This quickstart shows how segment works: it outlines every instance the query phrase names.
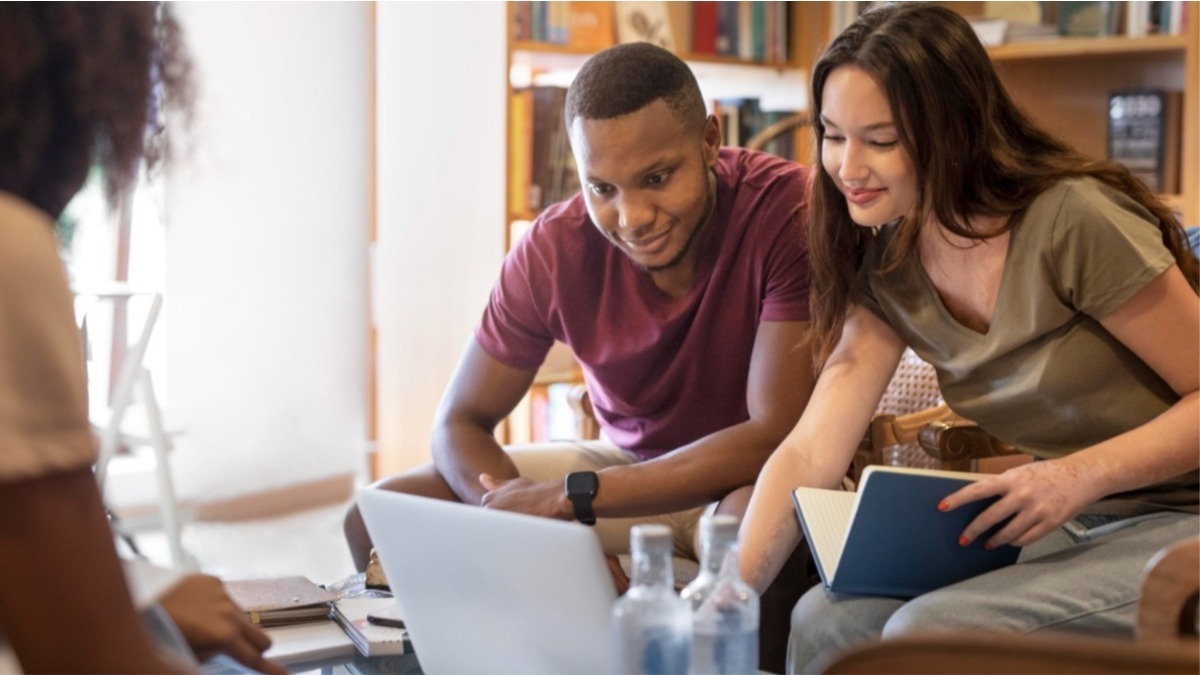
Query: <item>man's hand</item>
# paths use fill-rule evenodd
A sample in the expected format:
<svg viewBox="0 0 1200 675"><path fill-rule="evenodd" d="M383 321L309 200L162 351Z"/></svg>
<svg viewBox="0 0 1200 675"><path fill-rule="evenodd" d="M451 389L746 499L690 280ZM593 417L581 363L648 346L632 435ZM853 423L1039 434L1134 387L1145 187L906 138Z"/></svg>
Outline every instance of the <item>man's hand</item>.
<svg viewBox="0 0 1200 675"><path fill-rule="evenodd" d="M185 577L162 596L160 603L179 629L199 660L204 661L219 653L224 653L245 666L258 672L283 675L287 672L283 667L261 656L272 643L268 635L248 620L227 594L220 580L209 575L193 574Z"/></svg>
<svg viewBox="0 0 1200 675"><path fill-rule="evenodd" d="M479 475L479 482L488 492L483 495L479 504L485 508L492 508L563 520L572 520L574 516L573 509L565 496L562 481L535 482L521 477L505 480L497 480L487 473Z"/></svg>
<svg viewBox="0 0 1200 675"><path fill-rule="evenodd" d="M950 495L939 504L939 509L949 511L969 502L996 495L1000 499L981 513L960 535L960 544L965 546L1001 522L1009 521L985 542L985 547L992 548L1007 544L1027 547L1075 516L1087 505L1099 497L1092 476L1080 466L1067 463L1060 459L1025 464L997 475L978 480Z"/></svg>
<svg viewBox="0 0 1200 675"><path fill-rule="evenodd" d="M630 583L630 579L626 576L624 571L617 556L612 554L606 554L606 561L618 596L622 595L629 589Z"/></svg>

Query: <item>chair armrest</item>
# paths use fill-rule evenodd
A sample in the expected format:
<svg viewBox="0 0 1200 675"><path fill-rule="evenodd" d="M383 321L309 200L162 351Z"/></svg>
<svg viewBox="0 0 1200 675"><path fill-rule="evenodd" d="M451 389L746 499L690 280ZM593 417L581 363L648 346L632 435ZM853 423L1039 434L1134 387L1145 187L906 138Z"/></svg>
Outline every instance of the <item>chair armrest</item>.
<svg viewBox="0 0 1200 675"><path fill-rule="evenodd" d="M1137 636L1139 641L1149 642L1164 641L1178 641L1181 636L1197 637L1197 604L1200 599L1200 535L1171 545L1160 551L1147 565L1143 578L1138 606Z"/></svg>
<svg viewBox="0 0 1200 675"><path fill-rule="evenodd" d="M599 438L600 432L599 425L595 417L594 410L586 386L582 384L573 385L568 394L568 401L575 416L577 434L580 440L594 440Z"/></svg>
<svg viewBox="0 0 1200 675"><path fill-rule="evenodd" d="M921 428L916 440L928 454L944 462L960 462L1019 454L1018 450L992 437L975 424L964 420L935 421Z"/></svg>

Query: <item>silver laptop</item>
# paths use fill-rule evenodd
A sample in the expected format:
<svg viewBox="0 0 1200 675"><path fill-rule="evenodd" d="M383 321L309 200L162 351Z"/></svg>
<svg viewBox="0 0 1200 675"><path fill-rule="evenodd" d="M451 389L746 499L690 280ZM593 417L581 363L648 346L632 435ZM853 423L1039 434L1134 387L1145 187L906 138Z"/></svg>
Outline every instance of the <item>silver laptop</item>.
<svg viewBox="0 0 1200 675"><path fill-rule="evenodd" d="M584 525L377 490L359 490L357 502L391 588L395 594L422 670L432 675L467 673L613 673L610 615L615 593L598 538Z"/></svg>

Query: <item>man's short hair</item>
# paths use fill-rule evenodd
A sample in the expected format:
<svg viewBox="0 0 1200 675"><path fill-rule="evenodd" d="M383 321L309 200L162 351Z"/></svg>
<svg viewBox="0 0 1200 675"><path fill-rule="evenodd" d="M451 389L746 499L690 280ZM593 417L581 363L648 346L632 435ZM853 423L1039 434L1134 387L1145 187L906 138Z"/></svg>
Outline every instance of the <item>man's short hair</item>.
<svg viewBox="0 0 1200 675"><path fill-rule="evenodd" d="M570 86L566 97L565 120L569 129L576 117L592 120L610 119L635 112L658 99L663 99L689 131L701 133L707 116L707 111L695 76L685 62L666 49L643 41L618 45L598 53L585 63Z"/></svg>

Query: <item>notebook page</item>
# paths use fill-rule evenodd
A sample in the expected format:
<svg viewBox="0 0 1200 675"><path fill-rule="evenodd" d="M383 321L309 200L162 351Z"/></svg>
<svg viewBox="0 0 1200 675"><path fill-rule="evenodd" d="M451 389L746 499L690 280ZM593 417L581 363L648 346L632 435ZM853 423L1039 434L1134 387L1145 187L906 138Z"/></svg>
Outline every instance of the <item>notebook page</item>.
<svg viewBox="0 0 1200 675"><path fill-rule="evenodd" d="M827 582L833 582L845 542L849 521L856 502L856 494L843 491L801 487L794 490L794 497L801 515L810 544L824 572Z"/></svg>

